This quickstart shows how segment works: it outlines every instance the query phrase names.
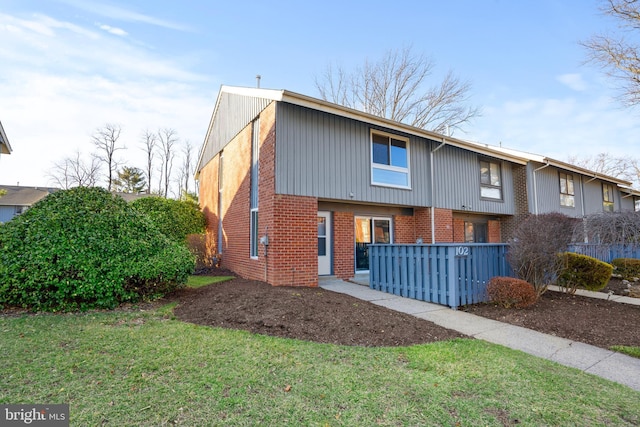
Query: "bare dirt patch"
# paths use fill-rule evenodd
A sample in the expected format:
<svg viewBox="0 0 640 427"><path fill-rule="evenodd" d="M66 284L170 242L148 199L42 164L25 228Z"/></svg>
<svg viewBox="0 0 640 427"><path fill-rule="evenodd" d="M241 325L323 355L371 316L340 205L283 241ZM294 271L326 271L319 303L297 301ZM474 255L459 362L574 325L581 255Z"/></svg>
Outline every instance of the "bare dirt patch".
<svg viewBox="0 0 640 427"><path fill-rule="evenodd" d="M346 295L318 288L298 287L273 287L265 283L236 278L230 281L210 285L197 289L182 289L175 296L180 303L174 310L176 317L183 321L204 325L246 330L254 333L326 343L363 346L401 346L447 340L465 336L457 332L407 314L401 313Z"/></svg>

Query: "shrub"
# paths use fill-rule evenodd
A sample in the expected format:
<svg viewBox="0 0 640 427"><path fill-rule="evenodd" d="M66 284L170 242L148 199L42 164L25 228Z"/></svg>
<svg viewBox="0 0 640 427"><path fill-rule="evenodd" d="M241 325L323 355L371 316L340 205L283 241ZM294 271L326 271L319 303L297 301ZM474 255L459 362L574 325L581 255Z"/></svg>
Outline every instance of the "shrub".
<svg viewBox="0 0 640 427"><path fill-rule="evenodd" d="M575 220L559 213L548 213L550 214L533 215L520 222L516 229L508 251L508 260L515 274L521 279L533 285L536 292L539 296L545 292L549 284L554 283L564 267L558 254L564 252L572 239Z"/></svg>
<svg viewBox="0 0 640 427"><path fill-rule="evenodd" d="M491 301L506 308L524 308L532 305L537 301L538 297L532 284L520 279L509 277L493 277L489 282L487 289L487 293Z"/></svg>
<svg viewBox="0 0 640 427"><path fill-rule="evenodd" d="M558 285L564 288L566 292L573 294L579 288L594 291L598 291L604 288L610 280L613 266L590 256L570 252L566 252L560 255L565 268L558 277Z"/></svg>
<svg viewBox="0 0 640 427"><path fill-rule="evenodd" d="M131 203L134 209L148 216L158 229L168 237L174 241L185 242L186 237L190 234L203 233L205 226L205 218L198 205L192 201L181 201L154 196L137 199Z"/></svg>
<svg viewBox="0 0 640 427"><path fill-rule="evenodd" d="M196 262L196 271L204 270L213 267L213 260L207 255L206 234L189 234L186 239L187 246L190 252L195 256Z"/></svg>
<svg viewBox="0 0 640 427"><path fill-rule="evenodd" d="M137 212L121 198L99 188L75 188L54 193L33 205L30 209L0 228L0 303L50 311L86 310L92 308L112 308L122 302L136 302L146 297L165 294L184 282L194 267L193 257L183 245L171 241L156 228L147 217Z"/></svg>
<svg viewBox="0 0 640 427"><path fill-rule="evenodd" d="M616 274L621 275L623 279L630 280L634 278L640 278L640 259L630 258L617 258L612 260L611 264L613 265Z"/></svg>

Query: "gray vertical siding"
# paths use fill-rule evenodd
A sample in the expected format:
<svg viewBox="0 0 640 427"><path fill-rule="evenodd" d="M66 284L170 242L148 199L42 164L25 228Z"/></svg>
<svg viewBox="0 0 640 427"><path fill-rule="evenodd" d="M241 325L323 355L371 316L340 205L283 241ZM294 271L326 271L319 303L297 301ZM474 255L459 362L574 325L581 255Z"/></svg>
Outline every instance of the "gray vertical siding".
<svg viewBox="0 0 640 427"><path fill-rule="evenodd" d="M515 213L515 209L512 166L509 162L493 159L500 163L502 176L502 200L481 199L480 194L480 169L479 160L485 157L473 152L446 145L434 153L435 193L434 198L436 207L458 210L467 210L475 212L482 212L511 215Z"/></svg>
<svg viewBox="0 0 640 427"><path fill-rule="evenodd" d="M411 190L384 187L371 185L370 125L350 119L281 102L277 105L276 116L276 193L358 202L412 206L430 206L430 184L428 154L431 143L427 140L395 132L390 133L409 138Z"/></svg>
<svg viewBox="0 0 640 427"><path fill-rule="evenodd" d="M553 166L549 166L535 172L537 193L538 214L559 212L575 218L580 218L586 215L603 213L603 199L602 186L604 181L569 171L562 171L573 175L575 208L560 206L560 198L559 169ZM622 200L622 195L615 183L610 183L614 190L614 209L617 213L623 210L632 210L633 204ZM533 197L533 170L542 166L542 164L532 162L528 166L528 179L531 184L531 197ZM535 214L535 207L531 204L530 211Z"/></svg>
<svg viewBox="0 0 640 427"><path fill-rule="evenodd" d="M438 146L438 142L372 126L366 123L281 102L276 109L276 193L309 196L327 199L407 206L425 207L433 206L461 211L462 205L469 206L472 211L507 215L515 213L513 191L513 176L510 162L502 161L503 201L484 200L480 198L479 154L451 146L446 146L434 153L434 159L436 182L435 205L431 196L430 151ZM410 174L411 186L410 190L371 185L371 163L370 132L372 128L409 138Z"/></svg>
<svg viewBox="0 0 640 427"><path fill-rule="evenodd" d="M237 95L223 92L220 96L214 121L211 125L211 129L207 139L204 143L205 150L202 154L201 160L198 166L200 169L209 162L227 144L271 102L269 99Z"/></svg>

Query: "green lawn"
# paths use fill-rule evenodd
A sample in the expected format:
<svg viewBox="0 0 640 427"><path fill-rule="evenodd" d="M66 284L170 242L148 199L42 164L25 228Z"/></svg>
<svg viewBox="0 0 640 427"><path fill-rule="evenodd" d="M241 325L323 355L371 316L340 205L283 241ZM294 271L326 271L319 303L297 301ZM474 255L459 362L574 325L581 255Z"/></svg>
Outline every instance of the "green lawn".
<svg viewBox="0 0 640 427"><path fill-rule="evenodd" d="M225 281L230 280L234 278L233 276L197 276L193 275L188 277L187 284L186 282L187 287L197 288L211 284Z"/></svg>
<svg viewBox="0 0 640 427"><path fill-rule="evenodd" d="M173 318L169 307L154 312L138 313L91 312L80 314L38 314L14 318L0 317L0 403L70 403L71 425L155 426L173 424L190 425L367 426L371 425L500 426L517 422L522 426L559 425L640 425L640 393L620 385L516 351L477 340L461 340L397 348L365 348L321 344L254 335L244 332L185 324Z"/></svg>
<svg viewBox="0 0 640 427"><path fill-rule="evenodd" d="M633 357L640 358L640 347L630 346L613 346L612 345L611 350L626 354Z"/></svg>

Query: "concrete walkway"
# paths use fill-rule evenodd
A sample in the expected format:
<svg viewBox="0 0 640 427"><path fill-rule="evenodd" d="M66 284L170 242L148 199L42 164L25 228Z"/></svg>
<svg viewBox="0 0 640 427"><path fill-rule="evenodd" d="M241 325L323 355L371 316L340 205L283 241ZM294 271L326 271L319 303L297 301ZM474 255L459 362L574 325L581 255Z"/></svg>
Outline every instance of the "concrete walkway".
<svg viewBox="0 0 640 427"><path fill-rule="evenodd" d="M427 320L439 325L482 340L512 348L599 376L606 379L625 385L640 392L640 359L603 349L590 345L554 336L474 315L466 312L453 310L445 306L402 297L371 289L362 285L330 277L321 277L319 283L321 288L349 295L366 301ZM602 294L606 300L608 294ZM626 298L630 300L637 300L633 298Z"/></svg>

